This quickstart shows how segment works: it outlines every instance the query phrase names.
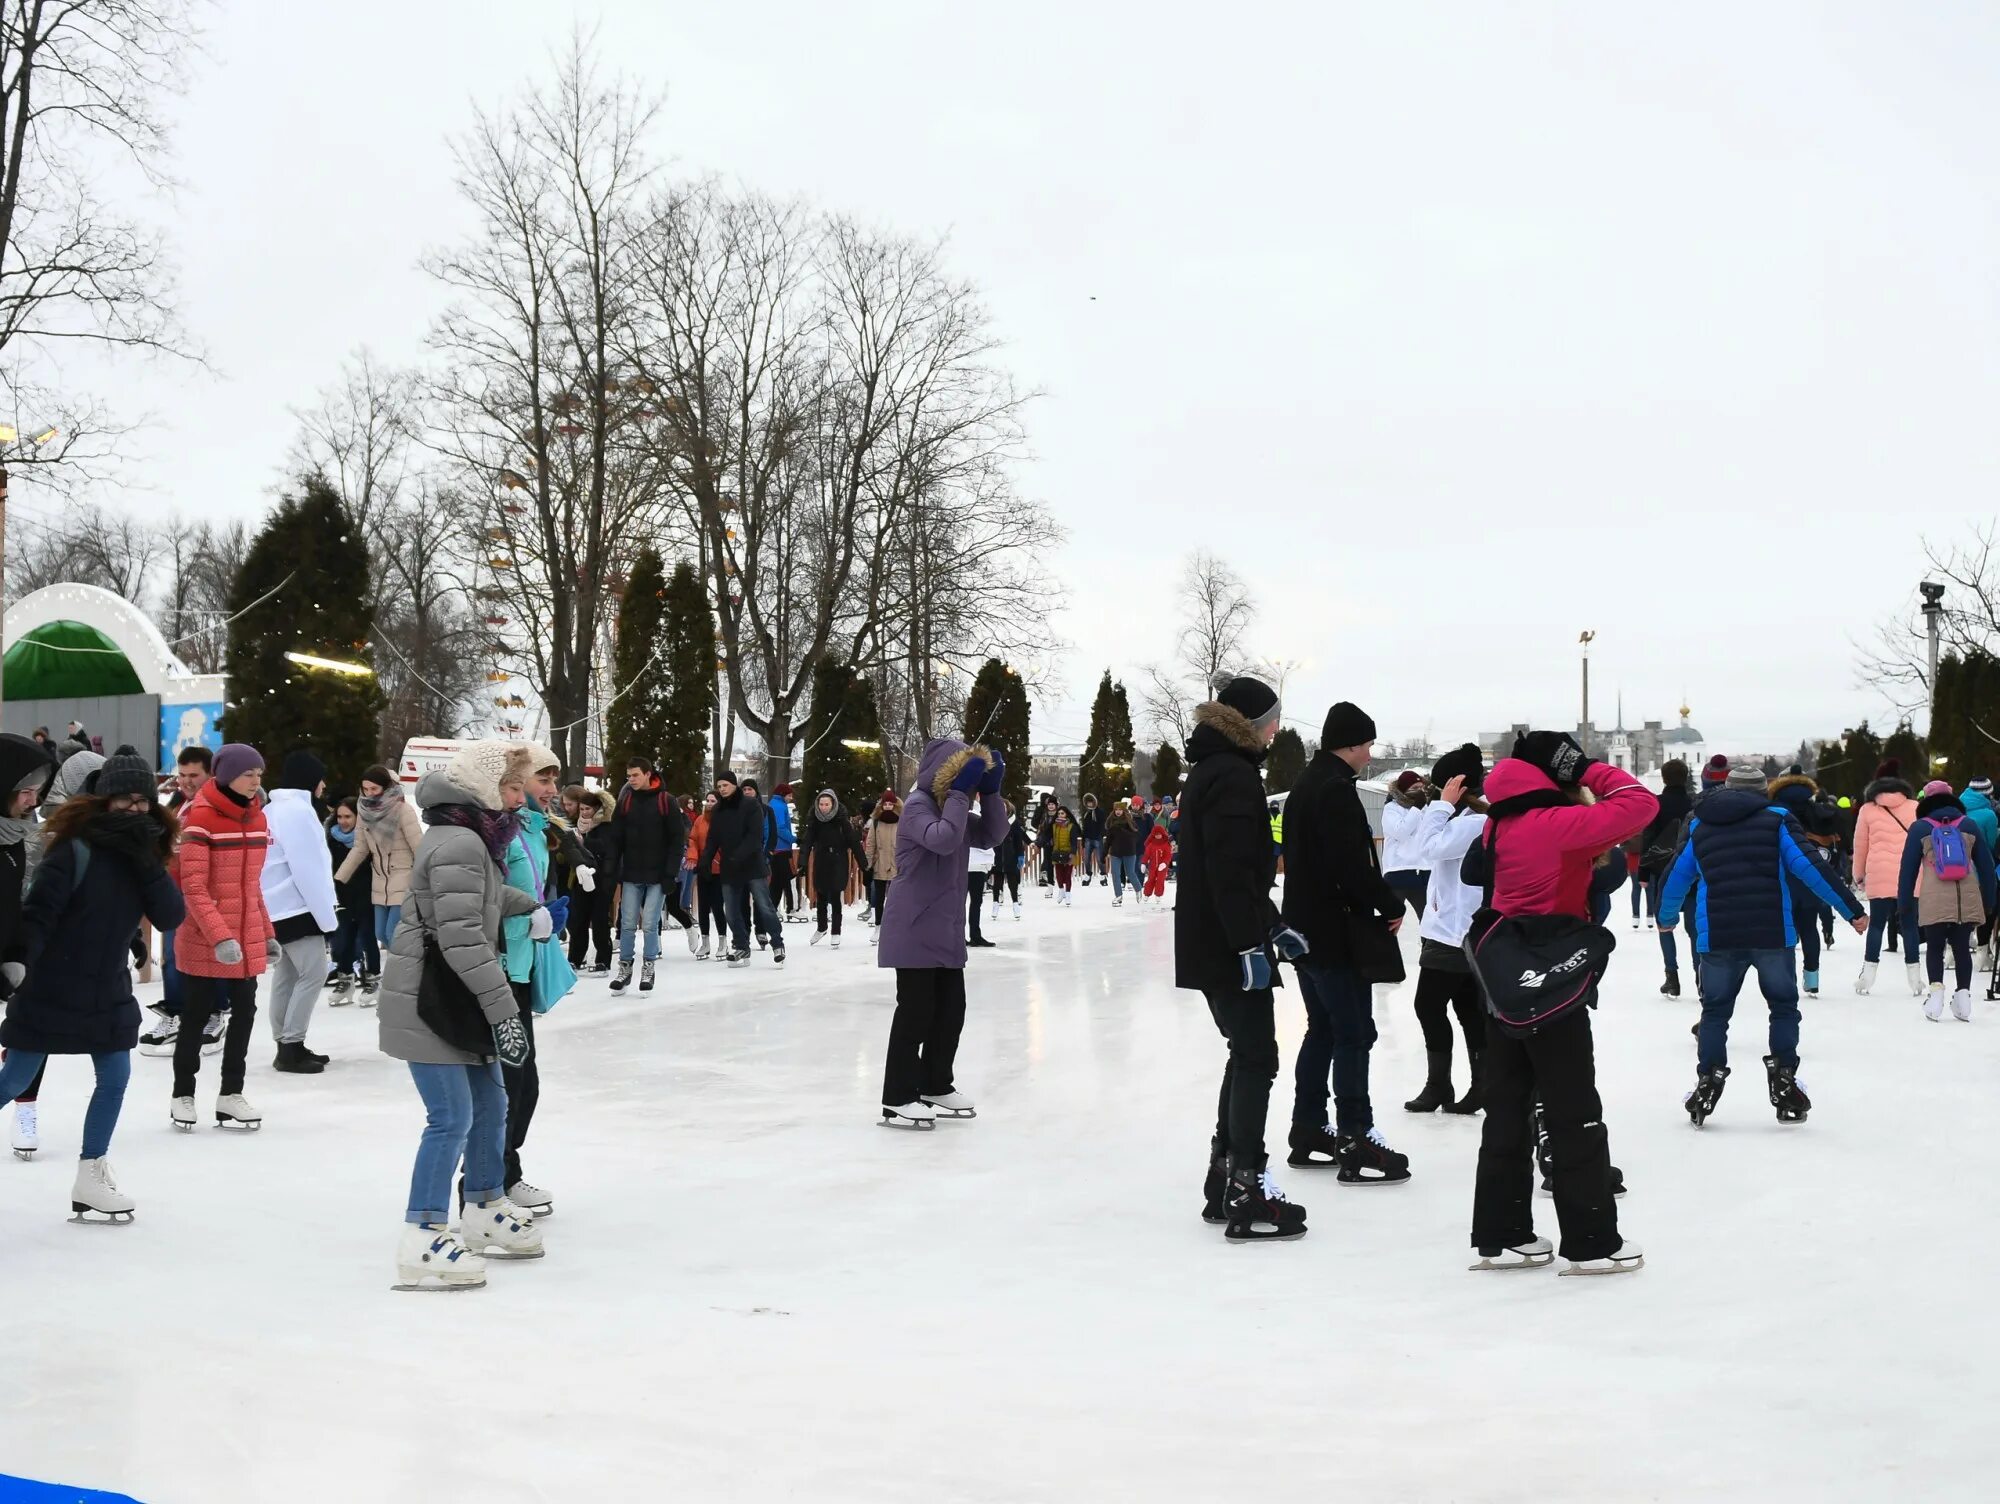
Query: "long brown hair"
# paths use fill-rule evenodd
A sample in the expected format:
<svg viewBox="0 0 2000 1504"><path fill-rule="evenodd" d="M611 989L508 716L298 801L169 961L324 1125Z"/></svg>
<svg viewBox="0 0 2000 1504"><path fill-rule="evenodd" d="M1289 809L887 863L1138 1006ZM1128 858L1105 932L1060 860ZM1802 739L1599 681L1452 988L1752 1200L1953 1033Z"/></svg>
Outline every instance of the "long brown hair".
<svg viewBox="0 0 2000 1504"><path fill-rule="evenodd" d="M96 795L77 795L65 801L44 824L44 848L51 850L62 840L82 839L90 822L95 818L110 811L108 798ZM172 858L179 827L176 815L153 799L143 813L150 814L162 827L157 844L162 863Z"/></svg>

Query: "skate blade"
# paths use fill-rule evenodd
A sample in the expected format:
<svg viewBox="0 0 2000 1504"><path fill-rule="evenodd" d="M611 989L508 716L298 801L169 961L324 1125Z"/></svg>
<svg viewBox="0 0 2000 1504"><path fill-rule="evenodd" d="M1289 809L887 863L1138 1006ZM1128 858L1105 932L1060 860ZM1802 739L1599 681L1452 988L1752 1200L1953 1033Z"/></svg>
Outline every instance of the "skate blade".
<svg viewBox="0 0 2000 1504"><path fill-rule="evenodd" d="M483 1289L486 1283L483 1279L475 1283L471 1282L444 1283L402 1282L392 1284L391 1290L396 1292L417 1293L453 1293Z"/></svg>
<svg viewBox="0 0 2000 1504"><path fill-rule="evenodd" d="M130 1211L118 1212L98 1212L73 1203L73 1216L67 1220L72 1224L89 1226L94 1225L117 1226L128 1225L133 1221L134 1213Z"/></svg>
<svg viewBox="0 0 2000 1504"><path fill-rule="evenodd" d="M185 1123L175 1120L170 1120L171 1126L181 1132L186 1133L192 1133L195 1129L197 1125L194 1123Z"/></svg>
<svg viewBox="0 0 2000 1504"><path fill-rule="evenodd" d="M1601 1268L1590 1268L1573 1265L1559 1271L1559 1277L1598 1277L1636 1272L1644 1267L1644 1258L1642 1256L1629 1262Z"/></svg>
<svg viewBox="0 0 2000 1504"><path fill-rule="evenodd" d="M1546 1267L1553 1262L1553 1253L1519 1260L1507 1261L1495 1261L1482 1260L1467 1267L1469 1272L1501 1272L1532 1269Z"/></svg>
<svg viewBox="0 0 2000 1504"><path fill-rule="evenodd" d="M1225 1241L1232 1246L1248 1246L1266 1243L1297 1241L1306 1236L1308 1229L1301 1227L1293 1231L1283 1231L1275 1230L1270 1232L1254 1231L1246 1234L1236 1235L1225 1231Z"/></svg>
<svg viewBox="0 0 2000 1504"><path fill-rule="evenodd" d="M1287 1158L1287 1165L1292 1168L1304 1170L1315 1170L1326 1169L1338 1171L1341 1166L1338 1158L1316 1159L1310 1157L1302 1158Z"/></svg>
<svg viewBox="0 0 2000 1504"><path fill-rule="evenodd" d="M355 1001L353 998L342 997L329 1000L329 1006L335 1008L353 1005Z"/></svg>
<svg viewBox="0 0 2000 1504"><path fill-rule="evenodd" d="M1392 1177L1381 1175L1358 1175L1352 1176L1342 1175L1337 1180L1338 1185L1351 1188L1407 1185L1413 1177L1407 1173L1399 1177Z"/></svg>
<svg viewBox="0 0 2000 1504"><path fill-rule="evenodd" d="M203 1044L200 1053L205 1057L210 1057L221 1053L224 1041L218 1040Z"/></svg>
<svg viewBox="0 0 2000 1504"><path fill-rule="evenodd" d="M932 1131L935 1126L935 1121L883 1118L878 1120L880 1126L908 1131Z"/></svg>
<svg viewBox="0 0 2000 1504"><path fill-rule="evenodd" d="M139 1054L151 1058L171 1058L174 1053L174 1047L170 1044L163 1044L149 1045L142 1043L139 1047Z"/></svg>
<svg viewBox="0 0 2000 1504"><path fill-rule="evenodd" d="M218 1117L216 1121L218 1127L246 1133L259 1131L261 1127L261 1119L253 1120L246 1120Z"/></svg>
<svg viewBox="0 0 2000 1504"><path fill-rule="evenodd" d="M970 1120L977 1116L976 1109L949 1109L942 1107L935 1107L938 1120Z"/></svg>
<svg viewBox="0 0 2000 1504"><path fill-rule="evenodd" d="M534 1223L539 1223L553 1217L553 1203L538 1207L521 1206L520 1210L527 1213Z"/></svg>
<svg viewBox="0 0 2000 1504"><path fill-rule="evenodd" d="M34 1149L14 1148L12 1152L16 1158L25 1161L31 1161L38 1150Z"/></svg>
<svg viewBox="0 0 2000 1504"><path fill-rule="evenodd" d="M490 1262L514 1262L538 1260L546 1256L546 1249L537 1249L531 1252L520 1252L506 1251L492 1244L474 1251Z"/></svg>

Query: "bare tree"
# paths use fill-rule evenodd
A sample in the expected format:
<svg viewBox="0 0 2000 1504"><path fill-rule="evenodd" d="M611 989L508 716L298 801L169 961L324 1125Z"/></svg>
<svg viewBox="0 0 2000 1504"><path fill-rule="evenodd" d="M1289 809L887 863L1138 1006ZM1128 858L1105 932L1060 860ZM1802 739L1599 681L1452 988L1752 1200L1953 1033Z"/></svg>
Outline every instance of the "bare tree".
<svg viewBox="0 0 2000 1504"><path fill-rule="evenodd" d="M229 604L250 543L250 529L242 520L230 524L192 523L175 517L158 530L164 575L155 612L162 631L179 657L199 673L221 673L227 652Z"/></svg>
<svg viewBox="0 0 2000 1504"><path fill-rule="evenodd" d="M454 736L471 724L474 699L485 687L481 647L486 635L473 593L464 583L456 562L460 554L458 510L437 496L426 477L414 483L414 494L398 500L380 516L371 555L375 574L383 581L373 625L378 676L387 700L380 724L383 757L394 757L409 738L421 735Z"/></svg>
<svg viewBox="0 0 2000 1504"><path fill-rule="evenodd" d="M2000 647L2000 527L1990 523L1975 527L1966 541L1943 543L1924 540L1928 576L1946 587L1938 616L1941 652L1965 657L1974 650L1992 654ZM1916 589L1912 589L1896 616L1878 625L1872 646L1860 650L1858 673L1860 685L1879 689L1900 715L1923 711L1931 701L1928 652L1928 627Z"/></svg>
<svg viewBox="0 0 2000 1504"><path fill-rule="evenodd" d="M1183 620L1171 665L1149 665L1145 670L1144 706L1159 734L1184 743L1192 730L1192 710L1237 672L1245 657L1245 639L1256 613L1245 582L1225 560L1202 549L1185 561L1176 598Z"/></svg>
<svg viewBox="0 0 2000 1504"><path fill-rule="evenodd" d="M385 368L364 347L346 365L337 384L320 392L311 407L291 410L301 426L283 472L289 477L316 472L323 474L341 496L351 518L365 536L379 513L395 505L413 469L413 449L423 425L421 383L416 373Z"/></svg>
<svg viewBox="0 0 2000 1504"><path fill-rule="evenodd" d="M108 458L122 427L60 379L50 352L76 342L185 355L192 351L178 323L173 278L159 235L108 211L97 196L93 167L110 147L155 187L164 187L169 137L160 99L180 91L192 46L195 0L9 0L0 10L0 393L18 430L27 435L51 423L60 430L54 440L16 450L13 461L35 467L67 464L74 479L98 473L92 463Z"/></svg>
<svg viewBox="0 0 2000 1504"><path fill-rule="evenodd" d="M167 546L161 534L126 515L114 515L93 503L67 506L53 521L28 525L8 544L7 581L9 593L16 597L51 584L66 582L89 584L111 591L138 606L146 604L149 581Z"/></svg>
<svg viewBox="0 0 2000 1504"><path fill-rule="evenodd" d="M459 191L476 213L477 227L466 243L427 257L426 269L462 298L432 329L431 343L446 365L433 394L440 410L432 442L451 459L456 512L492 567L490 588L503 592L528 631L507 644L542 696L557 746L576 767L584 761L593 662L621 560L651 527L658 491L648 446L640 439L652 405L624 358L639 342L632 334L635 246L651 169L641 147L658 107L623 82L601 83L587 38L579 34L551 83L495 117L482 114L456 151Z"/></svg>

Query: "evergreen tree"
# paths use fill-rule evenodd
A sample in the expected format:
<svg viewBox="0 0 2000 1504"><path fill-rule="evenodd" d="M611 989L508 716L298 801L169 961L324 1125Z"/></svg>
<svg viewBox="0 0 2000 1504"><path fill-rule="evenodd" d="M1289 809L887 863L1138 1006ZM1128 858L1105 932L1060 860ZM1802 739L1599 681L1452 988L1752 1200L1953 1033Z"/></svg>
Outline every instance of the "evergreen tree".
<svg viewBox="0 0 2000 1504"><path fill-rule="evenodd" d="M715 622L704 587L693 565L682 559L665 583L658 628L657 661L666 685L659 723L657 754L663 786L677 793L698 790L702 785L711 724L718 696L718 648Z"/></svg>
<svg viewBox="0 0 2000 1504"><path fill-rule="evenodd" d="M1784 770L1784 765L1773 755L1767 754L1761 769L1765 778L1769 780L1777 778Z"/></svg>
<svg viewBox="0 0 2000 1504"><path fill-rule="evenodd" d="M225 663L229 700L220 724L228 740L257 746L274 776L288 751L309 748L328 766L330 786L352 788L361 771L377 760L378 717L386 701L372 672L369 566L366 543L352 532L339 495L316 473L302 479L300 494L285 496L253 540L234 585L229 611L244 614L230 633ZM367 674L353 674L296 664L287 652L370 666Z"/></svg>
<svg viewBox="0 0 2000 1504"><path fill-rule="evenodd" d="M1183 762L1180 752L1169 742L1163 742L1153 755L1151 786L1153 796L1162 798L1179 797L1183 782Z"/></svg>
<svg viewBox="0 0 2000 1504"><path fill-rule="evenodd" d="M1107 668L1102 675L1091 708L1085 749L1079 764L1078 789L1079 802L1086 795L1095 796L1101 805L1107 804L1114 793L1113 778L1122 777L1122 769L1106 766L1117 761L1112 750L1113 682Z"/></svg>
<svg viewBox="0 0 2000 1504"><path fill-rule="evenodd" d="M1281 729L1271 743L1269 756L1266 763L1265 781L1268 793L1288 792L1294 785L1306 766L1307 756L1303 740L1295 730L1286 727Z"/></svg>
<svg viewBox="0 0 2000 1504"><path fill-rule="evenodd" d="M1110 720L1110 759L1119 769L1110 779L1112 797L1130 797L1137 789L1135 778L1136 747L1135 734L1127 690L1121 681L1113 684Z"/></svg>
<svg viewBox="0 0 2000 1504"><path fill-rule="evenodd" d="M807 808L820 789L831 788L848 811L858 809L890 783L882 747L882 733L872 682L843 664L823 659L814 669L811 687L811 706L805 721L804 781L808 793L801 806Z"/></svg>
<svg viewBox="0 0 2000 1504"><path fill-rule="evenodd" d="M1027 805L1031 769L1030 726L1031 712L1027 693L1018 675L996 658L989 658L981 667L966 700L964 737L968 742L983 743L999 751L1006 764L1003 791L1018 811Z"/></svg>
<svg viewBox="0 0 2000 1504"><path fill-rule="evenodd" d="M1879 738L1864 719L1860 726L1843 732L1840 742L1827 744L1822 747L1818 761L1817 781L1837 798L1845 797L1858 804L1883 757L1883 748Z"/></svg>
<svg viewBox="0 0 2000 1504"><path fill-rule="evenodd" d="M1882 754L1885 759L1894 758L1900 762L1902 777L1919 791L1930 775L1927 752L1924 742L1916 734L1909 720L1906 718L1899 722L1895 730L1883 745Z"/></svg>
<svg viewBox="0 0 2000 1504"><path fill-rule="evenodd" d="M658 767L668 711L668 681L659 653L666 580L662 558L650 544L641 549L633 563L618 607L613 665L614 698L605 712L605 781L616 787L633 758L641 758Z"/></svg>

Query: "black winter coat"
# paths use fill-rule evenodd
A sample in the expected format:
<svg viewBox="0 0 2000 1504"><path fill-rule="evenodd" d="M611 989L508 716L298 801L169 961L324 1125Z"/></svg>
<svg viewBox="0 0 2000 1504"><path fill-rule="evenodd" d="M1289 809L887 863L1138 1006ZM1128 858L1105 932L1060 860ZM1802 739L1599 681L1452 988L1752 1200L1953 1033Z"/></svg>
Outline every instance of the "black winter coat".
<svg viewBox="0 0 2000 1504"><path fill-rule="evenodd" d="M1122 807L1110 813L1105 826L1105 837L1107 844L1107 855L1113 858L1136 857L1140 854L1141 837L1138 832L1133 814L1128 807Z"/></svg>
<svg viewBox="0 0 2000 1504"><path fill-rule="evenodd" d="M621 880L616 866L616 842L611 821L600 819L588 832L580 833L579 838L584 850L593 858L594 892L608 895ZM570 891L578 891L573 867L570 879ZM674 880L678 882L678 870Z"/></svg>
<svg viewBox="0 0 2000 1504"><path fill-rule="evenodd" d="M1662 874L1671 864L1681 840L1685 840L1685 825L1693 802L1685 786L1670 785L1663 788L1659 796L1659 811L1638 838L1642 874L1649 878ZM1676 850L1649 860L1647 854L1650 848L1670 841ZM1673 839L1677 830L1680 839Z"/></svg>
<svg viewBox="0 0 2000 1504"><path fill-rule="evenodd" d="M161 931L178 927L186 915L181 893L136 824L145 817L99 814L84 831L91 853L81 884L76 883L76 842L65 839L44 855L23 906L18 955L28 975L8 1003L6 1021L0 1025L0 1046L55 1054L90 1054L128 1051L137 1045L141 1014L132 989L129 948L143 917Z"/></svg>
<svg viewBox="0 0 2000 1504"><path fill-rule="evenodd" d="M1344 962L1351 960L1345 915L1378 914L1385 922L1403 916L1404 902L1384 881L1372 829L1359 797L1355 771L1327 749L1314 755L1290 792L1284 808L1283 840L1286 880L1283 907L1284 921L1307 938L1313 961ZM1268 816L1264 835L1269 842Z"/></svg>
<svg viewBox="0 0 2000 1504"><path fill-rule="evenodd" d="M372 858L365 857L353 876L345 882L335 881L338 910L343 919L358 915L368 916L372 924L373 905ZM330 856L336 871L353 851L353 845L340 843L333 834L333 826L329 823L326 840Z"/></svg>
<svg viewBox="0 0 2000 1504"><path fill-rule="evenodd" d="M640 884L669 884L678 882L688 837L687 825L678 801L662 787L634 791L629 785L619 793L611 826L613 859L621 882Z"/></svg>
<svg viewBox="0 0 2000 1504"><path fill-rule="evenodd" d="M1269 895L1277 872L1260 766L1266 755L1247 719L1213 701L1196 709L1197 727L1187 744L1186 761L1192 766L1181 801L1179 880L1174 911L1176 986L1187 989L1234 993L1242 988L1241 952L1262 947L1269 957L1269 935L1279 915Z"/></svg>
<svg viewBox="0 0 2000 1504"><path fill-rule="evenodd" d="M1084 809L1080 817L1079 824L1081 839L1086 842L1104 840L1106 833L1106 813L1100 805Z"/></svg>
<svg viewBox="0 0 2000 1504"><path fill-rule="evenodd" d="M838 808L828 819L820 819L815 805L798 828L801 839L801 857L812 897L824 896L837 900L842 899L852 868L866 865L861 838L842 809Z"/></svg>
<svg viewBox="0 0 2000 1504"><path fill-rule="evenodd" d="M720 881L730 885L769 876L769 815L761 799L750 798L739 788L726 799L719 799L710 814L701 870L709 871L718 852L721 856ZM628 874L626 881L638 881Z"/></svg>

